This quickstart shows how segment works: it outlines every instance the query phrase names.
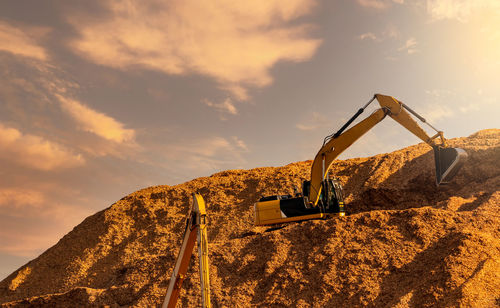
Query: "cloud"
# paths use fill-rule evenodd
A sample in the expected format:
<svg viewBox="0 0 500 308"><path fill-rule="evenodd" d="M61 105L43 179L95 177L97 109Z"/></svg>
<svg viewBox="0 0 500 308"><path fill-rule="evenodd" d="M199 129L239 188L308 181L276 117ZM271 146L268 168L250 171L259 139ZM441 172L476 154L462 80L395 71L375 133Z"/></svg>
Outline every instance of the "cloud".
<svg viewBox="0 0 500 308"><path fill-rule="evenodd" d="M458 108L460 112L464 114L469 113L473 111L477 111L481 110L481 104L475 103L471 103L466 105L465 105Z"/></svg>
<svg viewBox="0 0 500 308"><path fill-rule="evenodd" d="M135 143L136 132L108 115L99 112L72 98L81 92L79 83L74 81L74 77L55 65L48 62L6 53L0 53L0 113L7 117L10 123L16 123L16 127L22 127L28 132L42 132L46 135L56 136L65 141L59 141L68 147L93 156L112 156L120 158L128 157L141 147Z"/></svg>
<svg viewBox="0 0 500 308"><path fill-rule="evenodd" d="M398 47L398 51L405 51L409 54L412 54L417 52L418 51L416 48L417 44L418 44L416 39L413 37L407 40L404 45L399 48Z"/></svg>
<svg viewBox="0 0 500 308"><path fill-rule="evenodd" d="M446 19L455 19L465 23L472 14L480 10L493 10L500 14L500 1L496 0L427 0L427 11L435 20Z"/></svg>
<svg viewBox="0 0 500 308"><path fill-rule="evenodd" d="M456 115L455 108L452 108L449 106L450 102L456 102L457 94L449 90L434 89L432 90L426 90L425 92L427 96L426 103L421 109L420 113L430 124L434 123L443 119L452 117Z"/></svg>
<svg viewBox="0 0 500 308"><path fill-rule="evenodd" d="M364 33L359 36L359 39L362 40L369 39L375 41L377 40L377 37L374 33L370 32L366 32L368 33Z"/></svg>
<svg viewBox="0 0 500 308"><path fill-rule="evenodd" d="M232 139L236 147L240 149L245 152L247 152L249 151L248 147L244 141L235 136L233 136Z"/></svg>
<svg viewBox="0 0 500 308"><path fill-rule="evenodd" d="M326 127L331 126L331 121L329 121L326 117L321 114L317 112L312 112L311 116L304 122L296 124L296 128L302 131L312 131L322 127Z"/></svg>
<svg viewBox="0 0 500 308"><path fill-rule="evenodd" d="M206 105L213 108L218 111L222 113L234 115L238 114L238 111L234 105L231 99L232 98L226 98L225 100L219 103L215 103L211 101L206 99L202 101L206 104ZM221 119L225 120L224 116Z"/></svg>
<svg viewBox="0 0 500 308"><path fill-rule="evenodd" d="M379 127L375 128L376 130L371 130L367 132L359 139L355 143L350 146L343 152L339 155L338 159L345 159L357 157L367 157L375 155L382 153L387 153L394 150L398 149L402 145L384 140L389 136L396 136L398 131L385 129L382 134L377 134L377 131L382 131ZM399 138L392 138L397 140Z"/></svg>
<svg viewBox="0 0 500 308"><path fill-rule="evenodd" d="M386 26L385 30L378 33L377 34L372 32L366 32L358 36L357 38L361 40L369 40L377 42L381 42L386 40L389 39L397 39L400 37L400 33L399 29L395 26L390 23Z"/></svg>
<svg viewBox="0 0 500 308"><path fill-rule="evenodd" d="M383 33L383 37L386 38L396 39L400 37L400 30L394 25L390 23L386 28L384 32Z"/></svg>
<svg viewBox="0 0 500 308"><path fill-rule="evenodd" d="M135 131L132 129L128 129L124 128L124 125L113 118L92 109L75 100L60 95L56 95L60 102L62 109L70 115L80 126L82 130L93 133L105 139L119 143L124 143L133 141L135 136Z"/></svg>
<svg viewBox="0 0 500 308"><path fill-rule="evenodd" d="M466 95L453 91L440 89L426 90L427 99L426 97L427 102L422 109L422 116L430 123L440 121L446 118L451 118L466 114L483 110L494 110L494 107L498 104L496 98L489 96L483 97L482 90L479 90L476 95L473 95L471 99Z"/></svg>
<svg viewBox="0 0 500 308"><path fill-rule="evenodd" d="M165 168L170 169L174 166L178 166L176 170L184 170L191 173L194 171L201 173L215 172L226 169L243 168L246 163L246 159L242 155L248 151L248 147L244 141L235 136L228 138L217 136L212 137L200 138L183 141L173 143L165 149L165 154L164 158L166 161Z"/></svg>
<svg viewBox="0 0 500 308"><path fill-rule="evenodd" d="M54 142L45 139L41 137L28 134L22 134L18 129L7 127L0 123L0 147L2 150L0 153L0 159L14 162L32 168L45 171L63 168L69 168L81 166L86 162L80 154L75 154L70 150L64 146Z"/></svg>
<svg viewBox="0 0 500 308"><path fill-rule="evenodd" d="M69 195L74 198L79 192L71 189L58 187L50 183L45 183L42 185L39 184L34 187L27 188L21 185L13 187L0 187L0 211L12 217L21 217L26 215L36 217L51 217L63 221L70 216L72 222L72 215L67 215L73 208L78 209L73 211L80 218L82 218L79 211L83 211L87 215L92 211L88 209L83 209L79 206L68 204L64 202L55 200L54 196L57 194L58 199L65 195Z"/></svg>
<svg viewBox="0 0 500 308"><path fill-rule="evenodd" d="M428 107L424 109L423 115L425 115L425 119L430 123L433 123L439 121L443 119L448 118L455 116L455 111L446 105L434 104L432 106L428 106Z"/></svg>
<svg viewBox="0 0 500 308"><path fill-rule="evenodd" d="M37 40L48 32L48 28L37 28L33 27L29 28L27 27L23 29L10 25L7 23L0 21L0 50L2 50L13 54L19 56L34 58L38 60L46 60L48 56L45 49L38 44Z"/></svg>
<svg viewBox="0 0 500 308"><path fill-rule="evenodd" d="M309 14L315 5L314 0L295 0L291 1L265 0L244 2L227 0L214 2L191 0L175 0L167 2L156 0L138 3L109 0L103 3L110 15L100 18L80 12L72 14L67 18L80 35L68 44L78 54L98 64L126 70L139 67L156 70L169 74L177 75L195 73L206 75L215 78L221 88L230 92L235 98L243 100L248 98L247 87L263 87L272 83L270 69L279 61L301 62L311 58L322 41L310 37L309 32L311 25L296 20Z"/></svg>
<svg viewBox="0 0 500 308"><path fill-rule="evenodd" d="M30 190L15 188L10 188L6 189L0 189L0 208L4 208L8 206L9 208L14 209L27 207L34 208L40 208L45 201L45 199L42 193L38 191Z"/></svg>
<svg viewBox="0 0 500 308"><path fill-rule="evenodd" d="M51 246L62 236L78 223L85 217L89 215L92 211L72 204L62 203L47 196L45 192L36 189L17 187L0 188L0 252L18 256L34 257L38 253ZM11 232L19 227L17 224L20 219L26 224L22 227L23 232Z"/></svg>
<svg viewBox="0 0 500 308"><path fill-rule="evenodd" d="M386 9L390 7L394 3L403 4L405 0L357 0L358 3L362 6L367 8L380 9Z"/></svg>

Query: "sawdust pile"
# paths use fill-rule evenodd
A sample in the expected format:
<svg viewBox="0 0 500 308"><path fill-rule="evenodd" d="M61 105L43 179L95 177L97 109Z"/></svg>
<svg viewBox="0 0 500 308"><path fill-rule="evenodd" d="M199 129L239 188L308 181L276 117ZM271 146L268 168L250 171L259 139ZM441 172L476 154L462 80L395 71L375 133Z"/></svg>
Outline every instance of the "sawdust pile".
<svg viewBox="0 0 500 308"><path fill-rule="evenodd" d="M469 153L469 160L451 184L439 189L435 187L433 157L428 145L420 144L387 154L334 162L333 172L344 182L350 216L324 221L310 221L292 224L271 232L264 232L267 228L253 226L252 205L260 196L278 193L292 193L293 187L309 176L310 161L291 164L283 167L225 171L179 185L150 187L128 195L107 209L87 218L50 249L12 274L0 283L0 302L3 307L15 307L48 305L58 307L91 306L155 306L161 304L183 235L184 221L192 191L201 193L208 205L212 300L216 306L300 306L333 307L367 306L414 307L440 306L493 307L500 306L500 129L481 131L467 138L452 139L449 144L463 148ZM184 307L198 306L200 301L199 278L196 259L194 257L178 303Z"/></svg>

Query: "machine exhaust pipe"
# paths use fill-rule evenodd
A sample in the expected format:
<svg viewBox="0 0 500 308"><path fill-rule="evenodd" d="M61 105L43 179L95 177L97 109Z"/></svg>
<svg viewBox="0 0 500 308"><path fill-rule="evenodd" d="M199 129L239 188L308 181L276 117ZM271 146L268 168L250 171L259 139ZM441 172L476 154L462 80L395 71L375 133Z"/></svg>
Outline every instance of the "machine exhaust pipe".
<svg viewBox="0 0 500 308"><path fill-rule="evenodd" d="M433 146L436 169L436 183L438 186L442 184L446 184L450 182L460 169L462 167L468 156L464 149L457 148L445 148L438 146Z"/></svg>

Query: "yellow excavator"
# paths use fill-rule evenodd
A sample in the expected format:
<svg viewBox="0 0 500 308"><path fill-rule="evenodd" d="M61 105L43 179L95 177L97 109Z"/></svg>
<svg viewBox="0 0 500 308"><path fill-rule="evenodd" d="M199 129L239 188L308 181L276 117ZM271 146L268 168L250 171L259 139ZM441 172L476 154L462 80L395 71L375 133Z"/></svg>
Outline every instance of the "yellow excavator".
<svg viewBox="0 0 500 308"><path fill-rule="evenodd" d="M372 99L361 108L334 134L325 137L323 144L316 156L311 167L311 181L304 181L302 185L302 193L296 192L295 196L287 195L278 195L262 197L254 206L255 225L269 225L313 219L320 219L335 216L345 216L344 196L340 180L328 178L328 172L334 160L346 149L388 115L400 124L433 148L436 168L436 182L438 186L449 182L456 174L467 158L467 154L463 149L448 147L442 131L438 131L423 118L405 104L389 95L375 94ZM376 98L381 107L375 111L368 117L352 127L346 130L351 124ZM431 138L410 115L410 113L437 132Z"/></svg>

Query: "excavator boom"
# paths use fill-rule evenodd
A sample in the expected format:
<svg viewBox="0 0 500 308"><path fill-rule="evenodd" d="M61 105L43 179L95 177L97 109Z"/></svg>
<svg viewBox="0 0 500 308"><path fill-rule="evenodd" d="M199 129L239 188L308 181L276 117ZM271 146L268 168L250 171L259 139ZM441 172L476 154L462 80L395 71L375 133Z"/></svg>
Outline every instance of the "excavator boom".
<svg viewBox="0 0 500 308"><path fill-rule="evenodd" d="M337 157L373 127L385 118L387 111L383 109L379 109L362 121L336 138L332 139L322 146L322 147L315 157L311 170L311 179L309 199L314 205L317 205L322 190L322 186L321 184L333 162Z"/></svg>
<svg viewBox="0 0 500 308"><path fill-rule="evenodd" d="M436 169L436 182L438 185L448 183L457 172L467 157L466 151L460 149L447 147L442 132L436 130L437 134L431 137L426 133L410 115L411 113L419 118L422 122L427 123L426 120L401 102L390 96L379 94L375 94L373 98L350 119L339 131L326 141L314 159L311 171L311 186L309 199L315 207L318 202L321 191L321 184L333 162L339 155L356 141L364 134L381 121L388 115L400 124L434 149ZM375 98L382 107L361 122L344 132L348 125L353 122ZM439 144L435 141L439 136Z"/></svg>
<svg viewBox="0 0 500 308"><path fill-rule="evenodd" d="M312 164L310 181L304 181L302 194L297 194L293 197L289 195L282 195L263 197L254 206L255 220L257 225L264 225L311 219L324 218L336 213L341 216L345 213L342 188L338 180L328 178L328 172L334 160L344 151L388 115L423 141L430 145L434 151L436 171L436 185L446 184L454 177L467 158L467 154L463 149L447 147L442 131L438 131L422 117L403 103L390 96L379 94L375 94L371 100L361 108L336 133L326 137ZM352 127L348 128L370 103L376 99L381 106L369 116ZM430 136L418 124L410 114L427 124L437 132L434 136Z"/></svg>

